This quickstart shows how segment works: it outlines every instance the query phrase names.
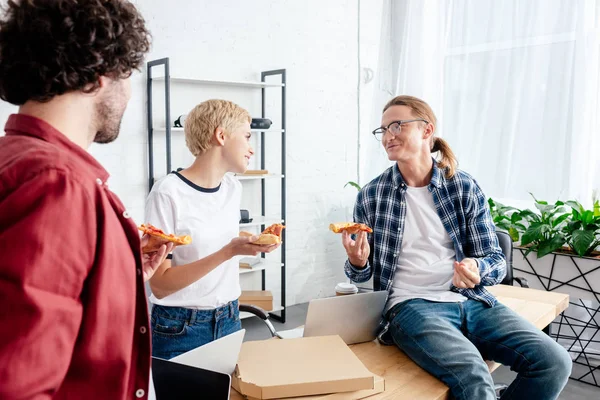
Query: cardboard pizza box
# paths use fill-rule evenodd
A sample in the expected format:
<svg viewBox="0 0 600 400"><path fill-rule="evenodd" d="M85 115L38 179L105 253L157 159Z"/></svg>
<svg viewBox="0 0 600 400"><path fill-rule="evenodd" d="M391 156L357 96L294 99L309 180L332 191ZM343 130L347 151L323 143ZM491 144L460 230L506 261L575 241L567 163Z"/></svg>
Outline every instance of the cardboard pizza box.
<svg viewBox="0 0 600 400"><path fill-rule="evenodd" d="M374 375L374 389L367 389L351 392L342 392L319 395L309 396L293 397L285 400L359 400L367 398L376 394L383 393L385 390L385 382L384 378L376 375ZM248 400L260 400L252 397L244 396Z"/></svg>
<svg viewBox="0 0 600 400"><path fill-rule="evenodd" d="M338 335L333 336L307 337L292 339L255 341L245 342L242 346L237 366L232 378L232 386L243 395L255 399L277 399L304 396L377 390L383 386L381 382L375 385L376 378L364 365ZM352 399L361 397L342 397L338 399Z"/></svg>
<svg viewBox="0 0 600 400"><path fill-rule="evenodd" d="M273 310L273 297L272 292L268 291L243 291L239 299L239 304L247 304L256 306L261 308L266 311L270 311Z"/></svg>

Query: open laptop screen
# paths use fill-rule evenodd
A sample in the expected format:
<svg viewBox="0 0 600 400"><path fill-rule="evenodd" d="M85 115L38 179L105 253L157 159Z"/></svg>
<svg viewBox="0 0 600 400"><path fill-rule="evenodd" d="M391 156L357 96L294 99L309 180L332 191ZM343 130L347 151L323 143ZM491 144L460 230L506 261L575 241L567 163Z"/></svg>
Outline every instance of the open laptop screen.
<svg viewBox="0 0 600 400"><path fill-rule="evenodd" d="M157 400L169 400L173 399L182 400L191 400L206 399L225 400L229 399L231 380L229 375L221 373L193 367L153 357L152 358L152 373L155 393Z"/></svg>

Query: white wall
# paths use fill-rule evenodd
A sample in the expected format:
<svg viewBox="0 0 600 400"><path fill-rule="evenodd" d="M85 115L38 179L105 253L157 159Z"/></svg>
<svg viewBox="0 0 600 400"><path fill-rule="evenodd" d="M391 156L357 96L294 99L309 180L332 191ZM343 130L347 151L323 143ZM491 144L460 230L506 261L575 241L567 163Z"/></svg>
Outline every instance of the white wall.
<svg viewBox="0 0 600 400"><path fill-rule="evenodd" d="M386 59L381 44L382 38L386 30L381 28L388 25L390 20L389 11L389 0L361 1L360 26L361 79L359 96L360 106L360 127L358 140L359 148L360 167L359 176L360 184L364 185L377 176L392 163L388 160L387 155L380 142L375 139L371 132L380 125L383 106L392 98L393 94L387 92L383 83L385 78L385 71L389 71L392 67L391 60Z"/></svg>
<svg viewBox="0 0 600 400"><path fill-rule="evenodd" d="M357 38L357 2L352 0L331 1L277 2L263 0L259 1L200 2L192 1L169 2L159 1L144 1L139 4L154 38L152 51L148 59L170 57L173 73L187 76L234 80L259 80L261 70L287 68L287 262L287 303L292 304L331 294L336 283L343 278L342 266L345 254L338 238L327 230L329 222L347 219L346 210L352 204L354 193L342 189L344 183L353 177L356 164ZM123 128L124 142L101 155L114 157L107 165L115 174L132 160L137 176L130 177L133 186L119 185L124 201L133 208L135 217L141 218L145 180L144 147L145 139L144 80L140 79ZM223 96L240 103L256 115L260 112L257 97L228 90ZM279 273L277 269L268 272L268 286L277 296L279 292ZM209 97L216 97L220 94L211 90ZM204 100L202 93L198 93L198 102ZM252 191L252 187L245 183L245 189ZM276 155L278 146L273 146Z"/></svg>
<svg viewBox="0 0 600 400"><path fill-rule="evenodd" d="M344 182L357 179L358 90L358 0L300 1L239 0L222 2L182 0L174 1L140 0L136 2L142 12L153 35L153 44L148 59L170 57L173 75L226 80L259 80L261 70L285 68L288 76L287 103L287 269L288 305L303 302L313 298L332 294L335 283L344 280L343 269L345 254L339 237L328 231L328 223L350 219L356 190L349 188L343 189ZM92 145L90 150L111 174L110 186L120 197L138 222L142 222L145 196L147 192L146 74L144 70L132 76L133 95L122 123L120 138L110 145ZM196 94L185 88L174 89L174 104L178 101L189 107L209 97L224 97L240 103L256 115L260 112L257 96L242 92L226 91L218 92L199 89ZM279 270L269 271L268 288L279 294ZM363 1L361 7L367 18L379 19L378 11ZM380 36L376 22L361 33L361 37ZM4 119L17 108L6 104L0 104L0 118ZM180 138L175 140L176 154L187 154ZM174 160L174 167L185 166L190 159L182 156ZM246 200L251 202L253 187L246 185L247 192ZM159 159L157 171L162 171L164 162ZM179 113L174 108L173 118Z"/></svg>

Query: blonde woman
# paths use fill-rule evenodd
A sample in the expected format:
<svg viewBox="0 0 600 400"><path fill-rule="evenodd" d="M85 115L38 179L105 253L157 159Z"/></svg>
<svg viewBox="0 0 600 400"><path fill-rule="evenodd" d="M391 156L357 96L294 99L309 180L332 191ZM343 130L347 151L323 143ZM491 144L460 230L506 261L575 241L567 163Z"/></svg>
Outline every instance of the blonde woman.
<svg viewBox="0 0 600 400"><path fill-rule="evenodd" d="M153 305L151 319L153 356L168 359L241 329L237 299L240 295L238 256L249 255L272 251L279 245L259 246L250 243L256 237L238 237L242 185L227 172L241 173L245 171L254 152L250 144L250 114L234 103L223 100L210 100L197 105L187 116L184 129L187 147L196 158L193 164L187 168L170 174L155 184L146 202L146 221L165 231L193 237L192 244L175 248L171 259L167 259L159 268L150 281L152 292L150 300Z"/></svg>

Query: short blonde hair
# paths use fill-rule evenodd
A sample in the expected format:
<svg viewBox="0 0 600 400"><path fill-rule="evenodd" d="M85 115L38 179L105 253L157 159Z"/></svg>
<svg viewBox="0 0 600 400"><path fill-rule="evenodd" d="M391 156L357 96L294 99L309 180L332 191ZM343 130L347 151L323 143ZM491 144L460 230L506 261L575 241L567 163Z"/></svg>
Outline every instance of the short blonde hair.
<svg viewBox="0 0 600 400"><path fill-rule="evenodd" d="M191 153L195 156L202 154L212 147L211 140L214 133L217 128L221 127L226 134L230 134L237 124L247 122L251 123L251 117L248 111L234 103L226 100L211 99L203 102L194 107L186 116L184 129L186 144Z"/></svg>

